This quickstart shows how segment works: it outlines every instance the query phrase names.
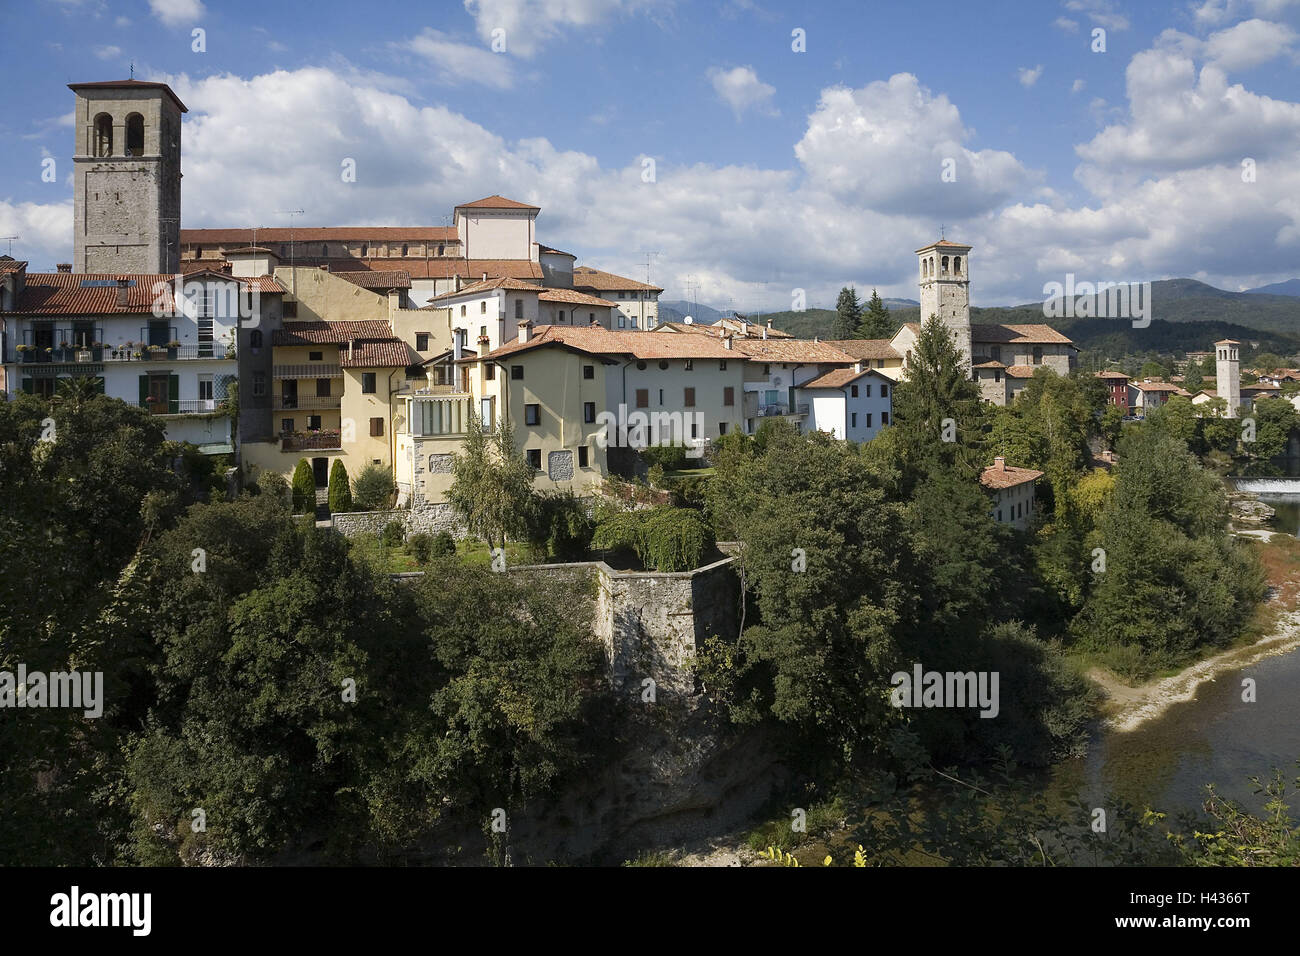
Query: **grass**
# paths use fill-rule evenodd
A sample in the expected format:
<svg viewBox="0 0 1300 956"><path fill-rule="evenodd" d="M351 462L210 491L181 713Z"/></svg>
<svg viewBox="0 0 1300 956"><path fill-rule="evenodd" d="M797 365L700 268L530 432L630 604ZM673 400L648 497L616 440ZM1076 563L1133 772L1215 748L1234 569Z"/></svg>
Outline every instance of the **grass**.
<svg viewBox="0 0 1300 956"><path fill-rule="evenodd" d="M691 468L686 468L664 472L666 479L697 477L709 477L715 474L716 468L711 467Z"/></svg>

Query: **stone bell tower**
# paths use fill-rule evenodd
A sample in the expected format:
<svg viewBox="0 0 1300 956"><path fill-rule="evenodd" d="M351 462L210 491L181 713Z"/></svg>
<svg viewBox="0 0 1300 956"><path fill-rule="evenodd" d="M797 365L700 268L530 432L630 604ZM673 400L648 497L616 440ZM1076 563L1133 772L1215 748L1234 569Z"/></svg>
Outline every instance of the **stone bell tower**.
<svg viewBox="0 0 1300 956"><path fill-rule="evenodd" d="M130 80L69 84L76 95L74 119L74 273L175 273L179 267L181 116L188 110L165 83Z"/></svg>
<svg viewBox="0 0 1300 956"><path fill-rule="evenodd" d="M1234 340L1223 340L1215 343L1216 355L1216 395L1227 402L1226 418L1237 418L1241 404L1239 352L1240 343Z"/></svg>
<svg viewBox="0 0 1300 956"><path fill-rule="evenodd" d="M919 266L920 318L922 325L934 314L953 332L962 361L969 368L971 357L971 340L969 294L969 253L972 247L942 239L916 251Z"/></svg>

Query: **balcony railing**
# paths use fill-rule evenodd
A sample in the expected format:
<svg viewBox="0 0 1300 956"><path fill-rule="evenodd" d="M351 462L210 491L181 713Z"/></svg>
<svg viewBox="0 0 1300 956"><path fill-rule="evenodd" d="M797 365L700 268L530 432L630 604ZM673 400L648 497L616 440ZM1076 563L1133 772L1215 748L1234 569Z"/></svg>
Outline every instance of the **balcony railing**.
<svg viewBox="0 0 1300 956"><path fill-rule="evenodd" d="M22 364L33 363L76 364L105 362L109 363L192 360L233 360L236 356L234 349L218 343L201 345L190 345L171 348L164 346L152 347L136 345L124 345L81 348L77 347L54 347L20 346L15 351L15 360Z"/></svg>
<svg viewBox="0 0 1300 956"><path fill-rule="evenodd" d="M320 450L341 450L341 437L339 431L320 431L305 434L281 435L281 450L286 452L293 451Z"/></svg>
<svg viewBox="0 0 1300 956"><path fill-rule="evenodd" d="M794 404L781 403L779 404L759 404L758 409L759 417L796 416L805 416L810 413L808 403Z"/></svg>
<svg viewBox="0 0 1300 956"><path fill-rule="evenodd" d="M337 378L342 376L340 366L320 363L311 363L307 364L277 365L273 366L273 380L292 379Z"/></svg>
<svg viewBox="0 0 1300 956"><path fill-rule="evenodd" d="M145 401L140 404L154 415L204 414L211 414L221 410L221 404L215 399Z"/></svg>
<svg viewBox="0 0 1300 956"><path fill-rule="evenodd" d="M341 407L341 395L321 396L293 396L276 395L273 400L273 409L278 410L321 409L337 409Z"/></svg>

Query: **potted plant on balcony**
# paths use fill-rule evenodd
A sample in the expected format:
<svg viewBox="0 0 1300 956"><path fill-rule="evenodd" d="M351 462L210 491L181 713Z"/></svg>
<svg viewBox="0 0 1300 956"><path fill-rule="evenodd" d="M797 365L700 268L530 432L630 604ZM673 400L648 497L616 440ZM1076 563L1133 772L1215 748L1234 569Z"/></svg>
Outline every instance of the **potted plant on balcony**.
<svg viewBox="0 0 1300 956"><path fill-rule="evenodd" d="M149 345L146 349L146 357L150 360L154 360L161 357L159 353L163 353L163 347L156 345Z"/></svg>
<svg viewBox="0 0 1300 956"><path fill-rule="evenodd" d="M167 359L176 359L178 350L181 344L179 341L174 340L167 342Z"/></svg>

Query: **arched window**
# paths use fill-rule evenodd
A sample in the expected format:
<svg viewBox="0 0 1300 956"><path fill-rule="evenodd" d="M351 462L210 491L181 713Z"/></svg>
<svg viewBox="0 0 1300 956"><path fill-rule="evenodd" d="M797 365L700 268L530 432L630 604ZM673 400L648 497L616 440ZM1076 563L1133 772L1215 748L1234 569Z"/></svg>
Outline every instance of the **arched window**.
<svg viewBox="0 0 1300 956"><path fill-rule="evenodd" d="M408 254L408 244L403 243L401 247L401 256L405 258Z"/></svg>
<svg viewBox="0 0 1300 956"><path fill-rule="evenodd" d="M369 242L363 242L361 248L361 254L363 257L369 255Z"/></svg>
<svg viewBox="0 0 1300 956"><path fill-rule="evenodd" d="M438 248L438 253L437 251L438 256L443 256L445 247L444 245L439 245Z"/></svg>
<svg viewBox="0 0 1300 956"><path fill-rule="evenodd" d="M1043 356L1043 350L1041 346L1035 346L1032 352L1034 365L1041 364Z"/></svg>
<svg viewBox="0 0 1300 956"><path fill-rule="evenodd" d="M125 125L126 141L125 155L138 157L144 154L144 121L142 115L138 113L132 113L127 116Z"/></svg>
<svg viewBox="0 0 1300 956"><path fill-rule="evenodd" d="M941 265L942 273L940 274L947 275L949 272L949 256L943 256L941 261Z"/></svg>
<svg viewBox="0 0 1300 956"><path fill-rule="evenodd" d="M113 132L112 117L106 113L102 113L95 117L92 136L92 154L97 157L107 157L112 155L113 149Z"/></svg>
<svg viewBox="0 0 1300 956"><path fill-rule="evenodd" d="M263 336L261 330L253 330L250 332L249 341L250 347L255 348L261 348L263 343Z"/></svg>
<svg viewBox="0 0 1300 956"><path fill-rule="evenodd" d="M320 253L322 257L328 257L328 247L326 243L322 243Z"/></svg>
<svg viewBox="0 0 1300 956"><path fill-rule="evenodd" d="M961 256L956 256L953 260L953 270L954 274L959 275L961 274Z"/></svg>
<svg viewBox="0 0 1300 956"><path fill-rule="evenodd" d="M203 252L203 247L200 245L195 247L195 258L202 258Z"/></svg>

